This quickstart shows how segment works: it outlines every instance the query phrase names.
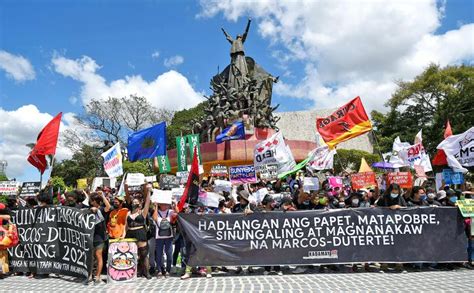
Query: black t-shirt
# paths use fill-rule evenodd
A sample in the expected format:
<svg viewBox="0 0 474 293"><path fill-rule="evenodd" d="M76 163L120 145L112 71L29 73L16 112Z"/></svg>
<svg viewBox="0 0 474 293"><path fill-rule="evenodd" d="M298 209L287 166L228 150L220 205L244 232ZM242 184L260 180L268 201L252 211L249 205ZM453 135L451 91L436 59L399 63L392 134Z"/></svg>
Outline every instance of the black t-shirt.
<svg viewBox="0 0 474 293"><path fill-rule="evenodd" d="M107 227L108 217L109 213L106 213L104 207L100 207L95 215L96 215L96 222L94 234L94 245L96 245L106 241L108 238L107 231Z"/></svg>
<svg viewBox="0 0 474 293"><path fill-rule="evenodd" d="M377 206L384 207L389 207L395 205L397 205L405 207L407 206L406 202L402 195L400 195L395 198L390 198L392 197L388 194L383 196L377 201Z"/></svg>

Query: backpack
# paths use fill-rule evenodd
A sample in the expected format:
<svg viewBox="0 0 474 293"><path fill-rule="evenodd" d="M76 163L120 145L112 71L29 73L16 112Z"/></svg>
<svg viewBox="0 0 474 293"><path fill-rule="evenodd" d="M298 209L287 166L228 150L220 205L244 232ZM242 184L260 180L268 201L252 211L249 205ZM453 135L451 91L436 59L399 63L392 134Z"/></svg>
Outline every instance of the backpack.
<svg viewBox="0 0 474 293"><path fill-rule="evenodd" d="M169 211L168 209L166 216L162 218L160 214L161 220L159 226L158 236L167 237L172 236L172 227L170 222L167 218L169 213Z"/></svg>
<svg viewBox="0 0 474 293"><path fill-rule="evenodd" d="M156 225L152 218L148 215L146 219L146 223L147 239L154 239L156 235Z"/></svg>

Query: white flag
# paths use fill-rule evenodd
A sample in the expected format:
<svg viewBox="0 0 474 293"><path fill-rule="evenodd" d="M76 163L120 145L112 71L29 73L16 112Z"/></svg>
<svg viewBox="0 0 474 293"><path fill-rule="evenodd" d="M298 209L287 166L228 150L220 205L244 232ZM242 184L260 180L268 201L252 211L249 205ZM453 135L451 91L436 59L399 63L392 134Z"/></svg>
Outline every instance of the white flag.
<svg viewBox="0 0 474 293"><path fill-rule="evenodd" d="M336 154L336 150L335 149L331 150L327 145L319 147L318 147L310 152L308 156L310 157L310 159L305 167L311 170L321 170L332 169L333 167L333 163L334 155Z"/></svg>
<svg viewBox="0 0 474 293"><path fill-rule="evenodd" d="M401 142L400 138L396 137L393 143L392 152L389 162L390 163L392 164L394 168L398 168L402 167L407 166L406 162L401 158L399 152L402 151L406 148L410 147L410 144L406 142Z"/></svg>
<svg viewBox="0 0 474 293"><path fill-rule="evenodd" d="M103 157L104 161L103 165L105 171L109 177L117 177L122 175L123 174L122 163L122 156L120 147L120 143L117 143L111 148L102 154L100 155Z"/></svg>
<svg viewBox="0 0 474 293"><path fill-rule="evenodd" d="M278 164L278 173L280 174L292 170L296 165L293 155L290 149L286 144L281 133L282 132L277 132L268 139L257 144L254 149L254 162L255 168L265 165L272 164Z"/></svg>
<svg viewBox="0 0 474 293"><path fill-rule="evenodd" d="M465 132L461 134L449 136L438 145L436 149L442 149L445 153L447 157L448 165L456 172L461 172L466 173L468 170L462 166L470 167L474 165L474 127L472 127Z"/></svg>
<svg viewBox="0 0 474 293"><path fill-rule="evenodd" d="M394 168L398 168L408 166L412 169L414 169L416 164L422 166L425 172L433 171L429 157L424 148L422 142L422 131L420 130L415 138L415 144L411 145L406 142L402 142L398 136L394 141L392 154L389 162L393 164Z"/></svg>

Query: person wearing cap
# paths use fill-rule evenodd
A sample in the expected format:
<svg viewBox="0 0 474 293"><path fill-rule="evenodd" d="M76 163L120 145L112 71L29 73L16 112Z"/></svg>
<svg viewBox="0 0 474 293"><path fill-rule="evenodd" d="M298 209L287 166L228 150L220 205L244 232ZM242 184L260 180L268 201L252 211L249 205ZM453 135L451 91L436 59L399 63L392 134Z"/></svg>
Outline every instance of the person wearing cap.
<svg viewBox="0 0 474 293"><path fill-rule="evenodd" d="M436 195L437 200L441 205L442 206L446 206L447 196L447 195L445 190L439 190Z"/></svg>
<svg viewBox="0 0 474 293"><path fill-rule="evenodd" d="M5 275L9 273L8 249L1 249L0 247L0 279L2 279ZM9 223L11 218L9 209L2 203L0 203L0 224L1 226L6 225Z"/></svg>
<svg viewBox="0 0 474 293"><path fill-rule="evenodd" d="M248 191L244 190L240 190L238 193L238 199L239 203L238 203L233 207L232 212L235 213L248 213L250 209L251 213L252 212L256 209L255 205L250 203L249 198L250 195Z"/></svg>

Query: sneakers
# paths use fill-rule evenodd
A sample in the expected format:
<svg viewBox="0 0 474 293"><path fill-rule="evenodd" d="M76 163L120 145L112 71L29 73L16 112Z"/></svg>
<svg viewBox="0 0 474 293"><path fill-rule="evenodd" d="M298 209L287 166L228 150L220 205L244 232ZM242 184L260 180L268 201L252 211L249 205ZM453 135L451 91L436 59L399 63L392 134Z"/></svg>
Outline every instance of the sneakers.
<svg viewBox="0 0 474 293"><path fill-rule="evenodd" d="M247 269L249 274L254 273L254 271L252 267L248 267L248 269Z"/></svg>
<svg viewBox="0 0 474 293"><path fill-rule="evenodd" d="M265 275L269 275L270 272L265 270L263 273Z"/></svg>
<svg viewBox="0 0 474 293"><path fill-rule="evenodd" d="M158 272L156 275L158 279L164 278L163 277L163 276L162 272Z"/></svg>
<svg viewBox="0 0 474 293"><path fill-rule="evenodd" d="M98 285L102 283L102 282L100 278L96 278L94 281L94 285Z"/></svg>
<svg viewBox="0 0 474 293"><path fill-rule="evenodd" d="M191 274L189 273L185 273L182 277L181 275L181 280L185 280L190 278L191 276Z"/></svg>
<svg viewBox="0 0 474 293"><path fill-rule="evenodd" d="M243 270L242 267L237 267L237 268L235 272L236 274L240 274Z"/></svg>
<svg viewBox="0 0 474 293"><path fill-rule="evenodd" d="M282 276L283 274L283 272L282 271L278 271L277 274L278 276Z"/></svg>
<svg viewBox="0 0 474 293"><path fill-rule="evenodd" d="M298 267L294 269L296 270L293 270L293 273L296 274L301 274L306 272L306 268L301 266Z"/></svg>
<svg viewBox="0 0 474 293"><path fill-rule="evenodd" d="M212 274L208 273L207 275L206 273L206 278L212 278Z"/></svg>
<svg viewBox="0 0 474 293"><path fill-rule="evenodd" d="M206 270L205 269L201 269L197 272L202 276L206 276L207 274Z"/></svg>

